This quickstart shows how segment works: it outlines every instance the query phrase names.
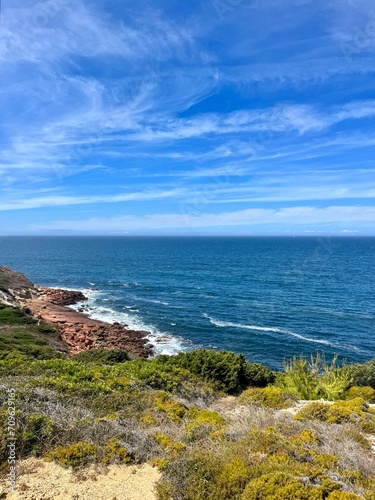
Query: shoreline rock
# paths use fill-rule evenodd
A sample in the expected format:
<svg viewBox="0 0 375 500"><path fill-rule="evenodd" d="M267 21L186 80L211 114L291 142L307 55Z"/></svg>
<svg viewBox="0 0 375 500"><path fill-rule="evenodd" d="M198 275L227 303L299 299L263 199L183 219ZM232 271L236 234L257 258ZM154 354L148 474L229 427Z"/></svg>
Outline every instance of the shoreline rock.
<svg viewBox="0 0 375 500"><path fill-rule="evenodd" d="M29 309L33 317L38 320L52 325L59 331L60 335L70 354L74 355L89 349L100 348L111 350L118 349L124 350L135 357L147 358L154 354L147 338L149 332L132 330L119 323L110 324L90 318L82 312L78 312L68 307L77 303L87 300L83 293L75 290L64 290L35 285L22 274L5 267L0 267L0 277L6 285L0 288L0 302L4 301L8 305L16 306Z"/></svg>
<svg viewBox="0 0 375 500"><path fill-rule="evenodd" d="M66 306L73 305L79 302L85 301L89 299L81 292L73 290L57 289L39 286L38 290L40 293L49 303L57 305Z"/></svg>

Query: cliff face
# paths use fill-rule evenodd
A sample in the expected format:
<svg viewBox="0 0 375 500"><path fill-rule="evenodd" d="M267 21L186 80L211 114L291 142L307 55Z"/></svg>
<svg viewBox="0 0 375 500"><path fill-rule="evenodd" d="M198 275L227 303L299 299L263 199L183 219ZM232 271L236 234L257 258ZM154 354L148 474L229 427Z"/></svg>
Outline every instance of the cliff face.
<svg viewBox="0 0 375 500"><path fill-rule="evenodd" d="M21 305L26 300L36 298L39 293L38 289L23 273L16 272L5 266L0 266L0 302L1 302L7 305L16 307Z"/></svg>

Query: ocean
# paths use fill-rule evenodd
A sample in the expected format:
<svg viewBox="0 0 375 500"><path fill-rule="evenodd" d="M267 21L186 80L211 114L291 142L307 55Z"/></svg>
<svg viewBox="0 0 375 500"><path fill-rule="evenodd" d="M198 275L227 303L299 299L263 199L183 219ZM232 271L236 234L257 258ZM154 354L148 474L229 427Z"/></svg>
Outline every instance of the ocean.
<svg viewBox="0 0 375 500"><path fill-rule="evenodd" d="M349 362L363 362L375 357L375 238L255 237L0 237L0 265L6 265L26 274L31 280L41 285L82 290L89 298L86 311L92 318L125 323L135 329L146 330L156 353L172 354L197 348L222 349L244 354L249 361L260 362L274 369L280 369L283 361L294 355L324 353L328 362L335 354Z"/></svg>

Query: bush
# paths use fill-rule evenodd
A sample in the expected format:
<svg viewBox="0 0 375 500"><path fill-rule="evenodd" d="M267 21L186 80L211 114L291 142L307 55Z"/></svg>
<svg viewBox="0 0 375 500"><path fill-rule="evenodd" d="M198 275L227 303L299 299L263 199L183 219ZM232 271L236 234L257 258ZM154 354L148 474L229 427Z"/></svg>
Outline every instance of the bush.
<svg viewBox="0 0 375 500"><path fill-rule="evenodd" d="M186 407L181 404L170 397L167 393L163 392L158 392L154 400L155 407L162 412L168 416L169 420L179 423L186 412Z"/></svg>
<svg viewBox="0 0 375 500"><path fill-rule="evenodd" d="M274 381L275 376L271 370L260 364L247 362L244 356L225 351L219 352L203 349L193 351L179 354L175 356L159 356L155 361L162 365L173 365L187 370L205 380L212 383L218 388L230 394L235 394L240 392L250 386L263 387Z"/></svg>
<svg viewBox="0 0 375 500"><path fill-rule="evenodd" d="M0 304L0 324L13 325L26 325L35 324L38 322L29 315L26 311L19 308L5 306L4 304Z"/></svg>
<svg viewBox="0 0 375 500"><path fill-rule="evenodd" d="M68 467L70 466L74 468L85 465L93 461L97 452L97 447L92 444L87 442L80 441L67 446L60 446L54 450L49 452L46 458L51 461L57 461L61 465Z"/></svg>
<svg viewBox="0 0 375 500"><path fill-rule="evenodd" d="M102 460L103 463L127 463L131 461L131 457L128 453L126 449L120 443L119 439L115 438L112 438L107 440L105 444L103 457Z"/></svg>
<svg viewBox="0 0 375 500"><path fill-rule="evenodd" d="M332 401L336 400L342 397L345 392L350 386L352 382L352 378L350 368L345 365L341 367L337 366L337 357L335 356L330 364L326 363L323 356L318 353L315 358L312 355L309 362L304 356L294 357L289 361L284 361L284 373L279 374L276 381L276 385L288 392L295 395L301 399L308 400L319 399L323 398Z"/></svg>
<svg viewBox="0 0 375 500"><path fill-rule="evenodd" d="M375 432L375 417L368 410L368 406L362 398L356 398L348 401L338 401L331 405L320 402L316 402L312 403L301 410L296 414L295 419L303 421L315 419L323 422L339 424L350 423L357 425L365 432Z"/></svg>
<svg viewBox="0 0 375 500"><path fill-rule="evenodd" d="M258 388L250 388L243 392L239 397L239 401L242 403L258 404L260 406L265 408L280 409L287 408L294 405L297 398L287 393L281 389L273 386L270 386L262 389Z"/></svg>
<svg viewBox="0 0 375 500"><path fill-rule="evenodd" d="M175 440L169 436L161 433L156 433L154 436L159 445L163 448L171 458L177 459L186 449L186 445L183 443Z"/></svg>
<svg viewBox="0 0 375 500"><path fill-rule="evenodd" d="M87 363L100 363L110 365L122 363L131 359L129 355L126 351L120 350L93 349L84 351L74 356L74 360L77 361Z"/></svg>
<svg viewBox="0 0 375 500"><path fill-rule="evenodd" d="M360 364L355 364L350 366L350 372L352 379L352 385L357 386L369 386L375 389L375 358L370 361L366 363Z"/></svg>
<svg viewBox="0 0 375 500"><path fill-rule="evenodd" d="M249 465L245 463L240 457L234 457L230 462L225 465L216 480L216 485L214 491L217 490L217 498L228 499L232 499L237 498L243 491L250 479L253 471Z"/></svg>
<svg viewBox="0 0 375 500"><path fill-rule="evenodd" d="M22 327L13 325L6 328L1 332L0 339L0 360L13 359L17 359L25 361L33 358L43 360L57 358L62 356L60 352L50 346L50 341L56 341L57 335L53 328L52 333L49 329L48 332L43 328L48 325L38 325L30 324Z"/></svg>
<svg viewBox="0 0 375 500"><path fill-rule="evenodd" d="M369 386L353 386L347 391L345 395L345 399L350 400L350 399L359 398L357 397L363 398L366 402L371 403L375 403L375 389Z"/></svg>
<svg viewBox="0 0 375 500"><path fill-rule="evenodd" d="M186 426L186 430L189 440L198 440L202 438L215 431L222 429L226 425L226 420L222 417L216 412L206 409L191 408L188 413L188 418L189 422Z"/></svg>
<svg viewBox="0 0 375 500"><path fill-rule="evenodd" d="M327 500L359 500L362 498L354 494L342 491L334 491L328 496Z"/></svg>
<svg viewBox="0 0 375 500"><path fill-rule="evenodd" d="M242 500L318 500L322 500L322 494L317 487L306 485L297 479L290 475L285 473L276 472L263 475L261 477L254 479L247 485L241 499Z"/></svg>
<svg viewBox="0 0 375 500"><path fill-rule="evenodd" d="M322 402L314 402L302 408L295 416L295 419L303 421L310 420L317 420L323 422L327 421L327 419L329 408L329 404Z"/></svg>

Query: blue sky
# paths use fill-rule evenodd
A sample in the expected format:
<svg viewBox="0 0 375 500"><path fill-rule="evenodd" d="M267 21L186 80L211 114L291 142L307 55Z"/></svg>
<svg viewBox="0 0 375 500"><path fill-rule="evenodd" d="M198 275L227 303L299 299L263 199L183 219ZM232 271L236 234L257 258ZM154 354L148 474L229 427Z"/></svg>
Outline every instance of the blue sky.
<svg viewBox="0 0 375 500"><path fill-rule="evenodd" d="M169 0L99 0L52 0L44 2L29 0L3 0L0 45L0 234L306 234L375 235L375 7L371 0L216 0L180 2Z"/></svg>

